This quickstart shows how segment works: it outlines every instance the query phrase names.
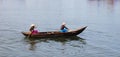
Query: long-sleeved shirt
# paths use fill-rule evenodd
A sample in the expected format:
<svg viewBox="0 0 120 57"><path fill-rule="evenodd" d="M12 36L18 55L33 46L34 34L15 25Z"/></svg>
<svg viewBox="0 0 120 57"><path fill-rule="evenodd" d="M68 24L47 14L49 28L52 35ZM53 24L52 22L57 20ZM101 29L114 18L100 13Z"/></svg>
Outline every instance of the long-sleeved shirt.
<svg viewBox="0 0 120 57"><path fill-rule="evenodd" d="M64 25L62 25L60 29L63 30L64 28L69 29Z"/></svg>

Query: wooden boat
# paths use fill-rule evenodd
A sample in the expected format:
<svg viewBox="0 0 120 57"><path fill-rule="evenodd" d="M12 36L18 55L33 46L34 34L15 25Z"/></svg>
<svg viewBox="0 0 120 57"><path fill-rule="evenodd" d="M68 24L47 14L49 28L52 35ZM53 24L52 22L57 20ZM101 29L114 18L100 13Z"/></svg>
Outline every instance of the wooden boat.
<svg viewBox="0 0 120 57"><path fill-rule="evenodd" d="M78 29L67 32L54 31L44 32L40 32L36 34L33 34L29 37L40 38L48 38L55 37L59 37L72 36L76 36L84 31L87 27L87 26L83 27L82 27ZM22 32L23 35L27 37L30 35L30 32Z"/></svg>

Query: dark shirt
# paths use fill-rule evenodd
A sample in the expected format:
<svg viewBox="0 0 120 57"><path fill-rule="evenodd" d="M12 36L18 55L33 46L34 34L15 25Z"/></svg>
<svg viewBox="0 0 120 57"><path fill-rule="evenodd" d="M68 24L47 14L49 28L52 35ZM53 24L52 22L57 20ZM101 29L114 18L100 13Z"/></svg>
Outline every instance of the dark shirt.
<svg viewBox="0 0 120 57"><path fill-rule="evenodd" d="M33 26L28 30L32 32L33 29L34 31L35 26Z"/></svg>
<svg viewBox="0 0 120 57"><path fill-rule="evenodd" d="M63 30L64 28L69 29L64 25L62 25L60 29Z"/></svg>

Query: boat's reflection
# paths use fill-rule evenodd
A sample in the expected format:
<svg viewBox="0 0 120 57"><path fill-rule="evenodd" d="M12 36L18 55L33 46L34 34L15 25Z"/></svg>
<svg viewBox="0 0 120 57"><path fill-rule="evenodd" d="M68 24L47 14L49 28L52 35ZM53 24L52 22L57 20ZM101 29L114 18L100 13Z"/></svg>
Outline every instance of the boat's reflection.
<svg viewBox="0 0 120 57"><path fill-rule="evenodd" d="M30 48L28 49L33 50L35 50L35 46L36 48L35 44L38 43L44 42L48 43L49 41L53 41L62 43L64 46L67 42L74 41L79 41L80 43L85 45L86 43L85 39L82 38L78 36L74 36L70 37L63 37L49 38L27 38L25 37L26 42L30 44Z"/></svg>

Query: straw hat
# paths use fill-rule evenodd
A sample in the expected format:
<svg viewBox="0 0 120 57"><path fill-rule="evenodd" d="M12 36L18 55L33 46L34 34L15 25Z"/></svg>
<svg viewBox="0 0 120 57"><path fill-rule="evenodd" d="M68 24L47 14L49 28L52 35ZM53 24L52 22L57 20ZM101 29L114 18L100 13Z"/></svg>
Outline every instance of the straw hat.
<svg viewBox="0 0 120 57"><path fill-rule="evenodd" d="M33 26L35 26L35 24L31 24L31 28Z"/></svg>
<svg viewBox="0 0 120 57"><path fill-rule="evenodd" d="M63 21L62 25L66 25L65 21L64 23Z"/></svg>

